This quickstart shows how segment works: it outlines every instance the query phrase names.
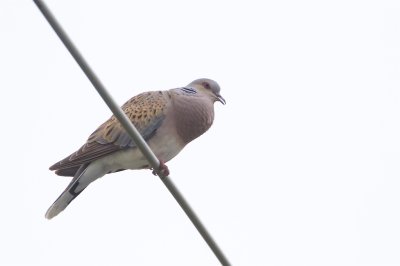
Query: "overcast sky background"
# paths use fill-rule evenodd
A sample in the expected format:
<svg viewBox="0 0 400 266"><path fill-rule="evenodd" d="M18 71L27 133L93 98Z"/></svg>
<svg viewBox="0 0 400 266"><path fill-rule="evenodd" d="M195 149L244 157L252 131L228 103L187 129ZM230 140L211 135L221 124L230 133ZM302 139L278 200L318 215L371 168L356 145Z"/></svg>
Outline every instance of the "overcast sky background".
<svg viewBox="0 0 400 266"><path fill-rule="evenodd" d="M173 179L234 265L400 265L400 1L210 1L65 1L47 0L49 6L116 100L121 104L139 92L184 86L196 78L207 77L218 81L228 105L215 104L216 116L213 127L204 135L190 144L168 165ZM0 7L1 166L0 221L0 265L219 265L217 260L162 183L148 171L126 171L107 176L95 182L62 213L51 221L44 219L45 212L69 182L69 178L55 176L47 167L78 149L87 138L111 113L56 36L32 1L1 0Z"/></svg>

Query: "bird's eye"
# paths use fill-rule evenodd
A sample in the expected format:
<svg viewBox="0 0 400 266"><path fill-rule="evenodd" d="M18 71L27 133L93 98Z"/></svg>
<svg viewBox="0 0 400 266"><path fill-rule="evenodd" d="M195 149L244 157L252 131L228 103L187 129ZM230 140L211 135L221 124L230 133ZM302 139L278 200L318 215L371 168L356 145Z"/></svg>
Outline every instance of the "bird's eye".
<svg viewBox="0 0 400 266"><path fill-rule="evenodd" d="M210 89L210 84L207 82L203 82L202 84L204 88L209 89Z"/></svg>

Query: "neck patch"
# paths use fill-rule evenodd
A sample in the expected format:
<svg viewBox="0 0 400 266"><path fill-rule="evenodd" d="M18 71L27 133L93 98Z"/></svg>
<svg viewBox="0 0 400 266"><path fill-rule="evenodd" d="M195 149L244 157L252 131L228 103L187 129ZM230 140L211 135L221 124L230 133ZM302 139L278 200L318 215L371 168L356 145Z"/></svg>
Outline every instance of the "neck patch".
<svg viewBox="0 0 400 266"><path fill-rule="evenodd" d="M195 88L191 87L181 87L183 88L179 88L184 92L190 94L196 94L197 92Z"/></svg>

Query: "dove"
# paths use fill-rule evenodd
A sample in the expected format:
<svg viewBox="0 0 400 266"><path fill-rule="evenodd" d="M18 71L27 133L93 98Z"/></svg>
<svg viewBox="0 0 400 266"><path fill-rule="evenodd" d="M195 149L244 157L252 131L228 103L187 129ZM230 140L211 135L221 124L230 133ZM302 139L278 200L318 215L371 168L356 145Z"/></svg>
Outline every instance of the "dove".
<svg viewBox="0 0 400 266"><path fill-rule="evenodd" d="M214 105L216 101L226 104L225 100L220 94L220 88L217 82L210 79L202 78L193 81L186 86L163 91L155 91L145 92L133 97L122 106L123 110L158 158L162 175L167 176L170 172L165 164L177 155L187 144L207 131L212 125L214 118ZM130 137L123 128L114 115L98 127L89 137L86 143L75 152L50 167L57 175L74 177L71 182L46 212L45 217L50 220L61 212L92 182L104 175L124 170L150 169L150 165Z"/></svg>

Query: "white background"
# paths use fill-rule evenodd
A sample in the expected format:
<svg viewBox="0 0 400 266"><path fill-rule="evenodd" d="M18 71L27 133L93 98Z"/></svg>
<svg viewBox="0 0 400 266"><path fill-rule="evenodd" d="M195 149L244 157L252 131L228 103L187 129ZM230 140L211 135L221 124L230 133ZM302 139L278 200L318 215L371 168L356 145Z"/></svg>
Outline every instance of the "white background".
<svg viewBox="0 0 400 266"><path fill-rule="evenodd" d="M234 265L400 265L400 3L396 1L210 1L65 1L47 0L49 6L119 104L142 91L167 89L185 85L196 78L207 77L219 82L228 105L215 104L216 116L213 127L204 135L187 146L169 165L173 179ZM31 1L1 0L0 5L0 116L1 122L0 265L219 265L213 255L162 183L148 171L127 171L107 176L95 182L62 213L51 221L44 219L44 213L68 183L70 179L54 175L47 167L78 149L97 126L110 116L110 112L37 9Z"/></svg>

